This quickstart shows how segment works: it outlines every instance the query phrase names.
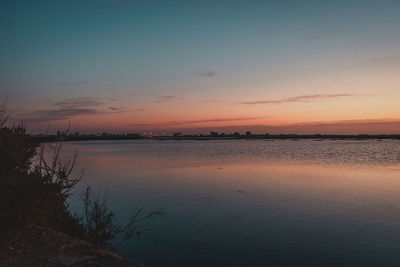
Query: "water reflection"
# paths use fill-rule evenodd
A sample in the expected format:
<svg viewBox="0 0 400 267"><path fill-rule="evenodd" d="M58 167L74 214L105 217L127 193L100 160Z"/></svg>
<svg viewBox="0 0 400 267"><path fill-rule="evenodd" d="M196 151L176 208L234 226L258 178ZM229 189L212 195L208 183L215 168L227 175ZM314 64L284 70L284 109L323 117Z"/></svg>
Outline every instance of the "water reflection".
<svg viewBox="0 0 400 267"><path fill-rule="evenodd" d="M138 141L69 143L68 148L73 149L79 148L79 165L86 168L86 177L84 183L104 185L121 221L126 220L132 207L144 205L163 209L166 213L162 218L150 222L147 226L155 231L153 235L138 241L131 242L121 249L124 255L152 266L256 265L261 266L274 264L295 265L301 263L305 265L400 265L400 211L398 207L400 198L400 142L387 140L380 142L373 141L296 141L255 142L237 141L204 142L192 141L176 142Z"/></svg>

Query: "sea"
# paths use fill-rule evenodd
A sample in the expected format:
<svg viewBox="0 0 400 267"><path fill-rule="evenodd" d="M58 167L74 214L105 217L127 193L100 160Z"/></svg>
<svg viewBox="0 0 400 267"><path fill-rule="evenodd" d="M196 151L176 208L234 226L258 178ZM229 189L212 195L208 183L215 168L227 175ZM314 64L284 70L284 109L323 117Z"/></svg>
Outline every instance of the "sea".
<svg viewBox="0 0 400 267"><path fill-rule="evenodd" d="M139 234L118 246L118 253L130 260L150 266L400 266L400 140L331 140L325 139L303 140L147 140L91 141L66 142L64 148L67 154L77 151L78 157L74 175L84 171L83 179L76 187L70 200L71 209L78 214L82 211L81 199L86 187L90 186L99 198L105 199L115 214L115 222L123 226L140 210L143 215L153 211L161 211L162 215L156 215L137 223L136 230Z"/></svg>

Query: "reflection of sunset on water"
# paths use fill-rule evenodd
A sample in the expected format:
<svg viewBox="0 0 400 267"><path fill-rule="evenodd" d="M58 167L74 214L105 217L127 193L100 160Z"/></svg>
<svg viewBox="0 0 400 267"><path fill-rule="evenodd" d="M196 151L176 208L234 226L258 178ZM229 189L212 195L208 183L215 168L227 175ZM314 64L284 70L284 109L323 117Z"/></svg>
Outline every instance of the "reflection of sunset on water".
<svg viewBox="0 0 400 267"><path fill-rule="evenodd" d="M67 150L79 150L79 166L86 167L86 175L83 182L101 188L106 188L106 192L122 215L121 220L127 220L129 207L142 204L153 207L161 207L166 210L165 220L149 224L160 231L157 241L143 241L139 247L129 243L124 251L125 255L131 255L130 246L135 246L135 251L144 256L145 261L157 264L163 259L168 260L173 251L182 251L188 256L181 260L190 263L197 254L205 258L196 260L202 262L208 259L218 263L225 251L252 249L238 258L231 255L227 257L237 262L248 262L255 258L259 262L273 262L287 264L294 260L286 258L284 251L291 249L298 251L293 257L299 261L308 262L305 252L314 260L320 255L329 255L334 249L343 258L351 260L355 251L361 255L355 259L395 262L388 250L398 250L397 242L400 238L398 231L400 215L396 207L400 201L400 157L400 143L396 140L336 140L314 141L310 140L290 141L237 140L199 141L161 141L140 140L136 141L115 141L73 142L67 143ZM169 244L160 251L156 250L158 242ZM211 249L218 254L212 255L203 252ZM383 246L374 247L375 242L379 242ZM151 256L158 252L158 260Z"/></svg>

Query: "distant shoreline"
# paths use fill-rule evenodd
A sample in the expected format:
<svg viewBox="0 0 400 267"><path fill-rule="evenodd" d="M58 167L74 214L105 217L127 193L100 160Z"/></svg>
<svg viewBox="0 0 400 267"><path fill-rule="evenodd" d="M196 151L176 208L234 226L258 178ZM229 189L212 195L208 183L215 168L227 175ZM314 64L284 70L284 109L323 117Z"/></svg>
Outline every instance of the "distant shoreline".
<svg viewBox="0 0 400 267"><path fill-rule="evenodd" d="M201 136L197 135L171 136L155 136L149 137L136 135L136 136L81 136L69 136L45 135L32 136L32 139L41 142L71 141L102 141L109 140L107 141L116 140L269 140L291 140L314 139L343 140L362 140L373 139L380 140L385 139L400 140L400 134L368 135L364 134L354 135L319 135L321 134L309 135L281 134L277 135L260 135L255 134L251 135L246 135L234 136L230 135L222 136L215 136L205 135Z"/></svg>

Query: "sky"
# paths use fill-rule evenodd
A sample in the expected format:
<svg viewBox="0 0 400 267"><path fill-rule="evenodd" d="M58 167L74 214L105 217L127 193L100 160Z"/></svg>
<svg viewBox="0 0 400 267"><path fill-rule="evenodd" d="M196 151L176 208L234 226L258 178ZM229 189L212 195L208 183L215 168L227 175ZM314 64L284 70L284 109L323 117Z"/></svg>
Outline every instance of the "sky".
<svg viewBox="0 0 400 267"><path fill-rule="evenodd" d="M250 130L261 133L327 133L346 134L369 133L400 133L400 0L349 0L345 1L279 0L201 0L52 0L8 1L0 0L0 97L6 97L11 124L22 120L30 132L44 132L50 124L51 131L62 130L70 125L71 130L84 133L103 132L205 133L214 130L229 132Z"/></svg>

